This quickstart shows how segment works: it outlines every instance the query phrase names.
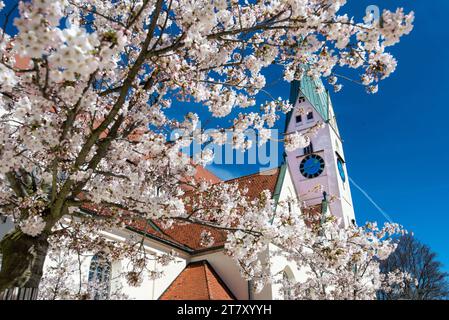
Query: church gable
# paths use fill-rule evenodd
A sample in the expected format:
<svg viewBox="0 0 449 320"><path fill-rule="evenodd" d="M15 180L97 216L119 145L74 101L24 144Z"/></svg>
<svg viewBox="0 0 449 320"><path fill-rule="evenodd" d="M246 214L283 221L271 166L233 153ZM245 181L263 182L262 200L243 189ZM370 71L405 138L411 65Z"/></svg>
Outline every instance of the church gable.
<svg viewBox="0 0 449 320"><path fill-rule="evenodd" d="M178 276L170 285L160 297L159 300L236 300L233 294L229 289L210 264L205 260L190 263Z"/></svg>

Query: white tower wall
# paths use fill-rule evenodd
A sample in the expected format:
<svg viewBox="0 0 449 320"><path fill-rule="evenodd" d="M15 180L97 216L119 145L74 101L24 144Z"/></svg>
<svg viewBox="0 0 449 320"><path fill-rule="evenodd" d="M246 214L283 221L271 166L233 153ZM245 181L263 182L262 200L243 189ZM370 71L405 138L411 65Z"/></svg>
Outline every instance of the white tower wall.
<svg viewBox="0 0 449 320"><path fill-rule="evenodd" d="M323 191L326 191L330 204L330 212L341 219L345 226L349 225L355 218L351 194L342 141L338 131L331 102L328 101L328 120L327 122L311 103L300 92L295 102L293 111L286 129L286 133L298 131L305 133L309 128L313 126L319 121L325 123L324 128L320 129L315 136L311 136L311 140L313 148L312 154L318 155L324 159L325 163L324 171L318 177L312 178L305 178L300 171L300 163L307 156L302 148L291 152L287 152L287 159L290 171L300 200L305 202L306 206L311 206L320 204L323 198ZM337 164L338 157L344 162L343 168L345 176L345 182L340 176ZM302 121L297 124L296 116L300 114L300 109L304 110L301 116ZM313 119L307 121L307 113L313 112ZM324 189L317 188L320 184Z"/></svg>

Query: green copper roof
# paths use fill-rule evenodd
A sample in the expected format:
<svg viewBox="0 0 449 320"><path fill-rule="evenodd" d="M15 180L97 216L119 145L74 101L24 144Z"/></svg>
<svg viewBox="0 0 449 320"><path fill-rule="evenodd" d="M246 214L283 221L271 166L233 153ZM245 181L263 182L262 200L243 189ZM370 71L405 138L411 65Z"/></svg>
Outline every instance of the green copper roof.
<svg viewBox="0 0 449 320"><path fill-rule="evenodd" d="M280 169L279 173L275 188L273 196L276 205L278 203L284 180L287 168L287 163L285 162L280 166L279 171Z"/></svg>
<svg viewBox="0 0 449 320"><path fill-rule="evenodd" d="M286 172L287 170L287 163L284 154L284 160L282 164L279 168L279 172L273 196L273 198L275 202L275 207L278 204L284 181ZM273 216L273 217L270 221L271 225L273 223L275 216Z"/></svg>
<svg viewBox="0 0 449 320"><path fill-rule="evenodd" d="M324 121L329 121L329 99L328 92L325 90L321 79L313 79L305 74L300 81L297 80L291 81L290 96L289 102L294 105L296 103L298 96L301 92L304 97L310 102L316 111L320 114ZM287 114L286 121L286 127L289 122L293 112L293 110ZM317 88L322 88L321 92L317 92Z"/></svg>
<svg viewBox="0 0 449 320"><path fill-rule="evenodd" d="M321 80L322 79L313 79L307 76L303 76L302 80L299 82L301 83L300 90L309 101L316 110L322 117L324 121L328 121L329 119L328 93L326 91ZM317 93L317 88L321 88L321 92Z"/></svg>

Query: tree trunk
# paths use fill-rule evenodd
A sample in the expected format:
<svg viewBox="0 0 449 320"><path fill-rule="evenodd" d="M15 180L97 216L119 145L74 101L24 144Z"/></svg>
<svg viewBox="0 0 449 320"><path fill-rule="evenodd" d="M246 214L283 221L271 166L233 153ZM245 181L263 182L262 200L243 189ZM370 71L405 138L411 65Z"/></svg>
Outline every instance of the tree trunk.
<svg viewBox="0 0 449 320"><path fill-rule="evenodd" d="M0 274L0 300L33 300L37 298L38 288L43 272L44 261L48 250L49 244L47 240L47 235L44 234L34 237L24 234L20 231L16 231L5 236L0 243L0 248L2 255L2 262Z"/></svg>

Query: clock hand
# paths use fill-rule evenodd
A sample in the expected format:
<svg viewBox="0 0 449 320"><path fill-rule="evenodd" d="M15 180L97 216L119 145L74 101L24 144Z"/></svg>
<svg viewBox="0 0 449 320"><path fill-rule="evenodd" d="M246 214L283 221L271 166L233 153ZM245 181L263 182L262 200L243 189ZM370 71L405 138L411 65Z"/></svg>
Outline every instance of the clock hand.
<svg viewBox="0 0 449 320"><path fill-rule="evenodd" d="M313 168L315 166L312 165L308 165L310 166L304 167L305 170L309 170Z"/></svg>
<svg viewBox="0 0 449 320"><path fill-rule="evenodd" d="M305 169L308 170L313 171L311 170L315 171L316 170L317 172L318 169L314 167L316 166L310 166Z"/></svg>

